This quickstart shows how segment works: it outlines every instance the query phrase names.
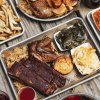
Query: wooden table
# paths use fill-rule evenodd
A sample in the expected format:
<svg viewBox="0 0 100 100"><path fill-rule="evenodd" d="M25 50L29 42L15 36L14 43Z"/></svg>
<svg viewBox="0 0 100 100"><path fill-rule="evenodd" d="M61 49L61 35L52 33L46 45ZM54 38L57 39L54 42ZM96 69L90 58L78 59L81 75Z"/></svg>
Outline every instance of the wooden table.
<svg viewBox="0 0 100 100"><path fill-rule="evenodd" d="M0 50L1 50L14 44L15 44L32 36L40 33L41 32L50 28L66 21L77 16L76 13L73 13L66 17L58 21L52 22L40 22L30 19L25 16L18 10L17 10L22 20L26 30L24 35L18 38L6 43L2 45L0 45ZM98 77L94 79L85 83L74 88L61 94L54 97L49 100L58 100L64 96L69 93L80 92L91 94L99 98L100 100L100 77ZM11 92L6 80L5 81L5 76L2 69L2 65L0 63L0 90L2 90L6 92L10 97L11 100L14 100ZM83 18L85 19L86 14L92 9L90 9L86 8L83 4L82 2L80 10ZM91 33L92 35L94 34L92 33ZM97 39L96 42L98 42Z"/></svg>

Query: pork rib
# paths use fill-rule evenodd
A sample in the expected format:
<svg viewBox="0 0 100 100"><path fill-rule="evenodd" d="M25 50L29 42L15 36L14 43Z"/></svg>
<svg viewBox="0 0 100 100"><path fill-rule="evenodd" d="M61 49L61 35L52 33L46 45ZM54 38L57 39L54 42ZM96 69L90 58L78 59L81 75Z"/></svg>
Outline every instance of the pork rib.
<svg viewBox="0 0 100 100"><path fill-rule="evenodd" d="M64 86L66 82L66 78L65 78L59 73L52 68L47 65L46 63L39 60L33 56L31 56L30 59L33 71L34 69L36 73L37 71L38 73L37 74L39 75L44 79L50 83L54 83L57 87L63 87Z"/></svg>
<svg viewBox="0 0 100 100"><path fill-rule="evenodd" d="M50 84L38 75L37 75L35 71L31 70L31 67L30 66L26 66L22 65L22 62L17 63L19 62L15 62L12 67L8 70L9 75L13 78L19 80L19 81L24 83L25 84L29 86L31 86L35 89L41 93L45 95L51 95L56 89L55 85L54 84Z"/></svg>

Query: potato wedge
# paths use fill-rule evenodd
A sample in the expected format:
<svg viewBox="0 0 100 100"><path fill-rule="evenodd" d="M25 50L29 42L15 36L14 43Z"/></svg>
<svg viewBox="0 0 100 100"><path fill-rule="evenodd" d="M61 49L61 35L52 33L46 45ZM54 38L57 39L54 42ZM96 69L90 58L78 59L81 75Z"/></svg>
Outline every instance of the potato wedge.
<svg viewBox="0 0 100 100"><path fill-rule="evenodd" d="M70 57L68 57L64 55L59 57L58 57L55 62L54 65L54 69L60 73L64 75L68 74L69 73L73 70L73 65L71 61Z"/></svg>
<svg viewBox="0 0 100 100"><path fill-rule="evenodd" d="M62 2L62 0L51 0L52 4L54 8L59 8L61 6Z"/></svg>
<svg viewBox="0 0 100 100"><path fill-rule="evenodd" d="M61 16L62 15L68 11L65 5L65 4L62 3L62 4L59 8L55 9L53 9L53 12L55 16Z"/></svg>
<svg viewBox="0 0 100 100"><path fill-rule="evenodd" d="M48 7L53 7L52 2L51 0L46 0L48 5L50 6Z"/></svg>
<svg viewBox="0 0 100 100"><path fill-rule="evenodd" d="M2 5L3 1L4 0L0 0L0 7Z"/></svg>
<svg viewBox="0 0 100 100"><path fill-rule="evenodd" d="M66 6L66 8L67 6L69 10L72 10L74 7L73 6L77 5L78 1L79 0L63 0L63 2Z"/></svg>

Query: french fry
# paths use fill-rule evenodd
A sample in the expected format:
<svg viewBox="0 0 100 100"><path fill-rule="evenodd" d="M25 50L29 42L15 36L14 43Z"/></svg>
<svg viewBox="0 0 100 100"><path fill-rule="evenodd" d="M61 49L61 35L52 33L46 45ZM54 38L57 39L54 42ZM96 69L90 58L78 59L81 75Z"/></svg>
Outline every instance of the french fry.
<svg viewBox="0 0 100 100"><path fill-rule="evenodd" d="M3 41L14 36L19 34L21 30L21 27L17 24L22 20L20 19L16 16L15 15L11 7L6 0L4 4L3 5L3 0L0 0L0 7L1 5L0 9L1 7L0 12L0 41Z"/></svg>
<svg viewBox="0 0 100 100"><path fill-rule="evenodd" d="M6 37L4 37L0 36L0 41L6 40Z"/></svg>
<svg viewBox="0 0 100 100"><path fill-rule="evenodd" d="M2 5L3 1L4 0L0 0L0 7Z"/></svg>

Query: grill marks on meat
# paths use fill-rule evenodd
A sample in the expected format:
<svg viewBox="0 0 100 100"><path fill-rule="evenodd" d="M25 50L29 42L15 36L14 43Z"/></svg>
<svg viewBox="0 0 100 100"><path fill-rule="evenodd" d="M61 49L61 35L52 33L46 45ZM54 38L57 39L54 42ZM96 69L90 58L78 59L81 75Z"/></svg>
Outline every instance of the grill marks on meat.
<svg viewBox="0 0 100 100"><path fill-rule="evenodd" d="M59 73L47 64L47 62L52 62L59 56L56 52L56 51L53 46L52 44L52 40L48 37L43 38L42 40L38 40L33 42L29 44L28 45L28 50L29 58L26 59L26 58L21 59L19 62L15 62L9 70L8 68L8 72L10 76L14 79L18 80L18 81L23 83L27 85L32 87L41 93L48 96L49 95L53 94L53 93L56 89L64 86L66 82L66 78L65 78Z"/></svg>
<svg viewBox="0 0 100 100"><path fill-rule="evenodd" d="M31 59L22 59L19 63L17 62L16 61L10 69L8 69L8 72L12 78L16 79L26 84L27 85L31 86L37 90L41 93L45 95L51 95L57 88L58 87L63 87L65 85L66 79L60 74L50 67L45 63L41 61L34 57L29 58Z"/></svg>
<svg viewBox="0 0 100 100"><path fill-rule="evenodd" d="M54 48L51 38L47 37L43 38L42 40L36 41L33 42L28 45L28 48L29 56L33 56L42 61L47 62L52 62L59 56Z"/></svg>
<svg viewBox="0 0 100 100"><path fill-rule="evenodd" d="M24 66L21 62L17 63L19 62L15 62L14 64L8 71L10 75L11 76L15 79L20 80L18 81L22 82L27 85L31 86L35 89L41 93L45 95L51 95L56 89L56 88L54 84L50 84L47 82L42 78L38 75L36 74L38 73L32 70L30 70L31 67Z"/></svg>
<svg viewBox="0 0 100 100"><path fill-rule="evenodd" d="M64 77L63 78L61 74L60 74L52 68L50 67L45 63L39 60L34 57L31 57L30 59L32 66L33 64L32 69L34 69L37 73L38 71L38 75L39 73L41 77L50 83L54 83L57 87L63 87L65 84L66 80Z"/></svg>
<svg viewBox="0 0 100 100"><path fill-rule="evenodd" d="M27 0L31 6L32 10L37 17L42 18L48 18L52 16L53 16L53 14L50 7L48 6L46 0L39 0L32 2L34 1L28 0Z"/></svg>
<svg viewBox="0 0 100 100"><path fill-rule="evenodd" d="M41 64L42 63L38 64L36 63L40 63L35 60L31 61L31 62L28 60L27 60L23 63L27 66L29 66L29 64L30 62L32 66L31 67L32 70L36 72L37 72L37 74L43 78L45 80L50 83L52 83L52 80L54 77L51 72L44 68ZM50 67L47 65L46 65L46 66ZM42 67L41 68L41 66L42 66Z"/></svg>

